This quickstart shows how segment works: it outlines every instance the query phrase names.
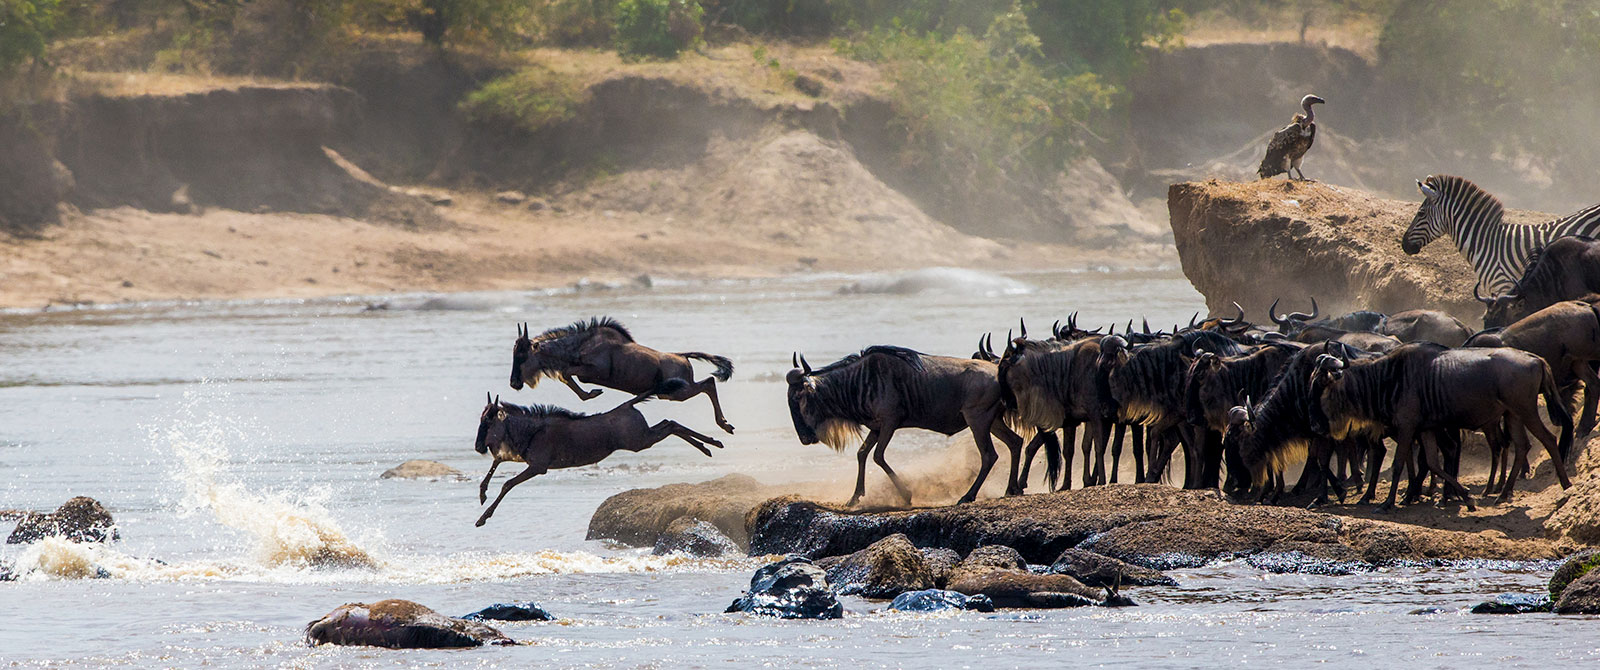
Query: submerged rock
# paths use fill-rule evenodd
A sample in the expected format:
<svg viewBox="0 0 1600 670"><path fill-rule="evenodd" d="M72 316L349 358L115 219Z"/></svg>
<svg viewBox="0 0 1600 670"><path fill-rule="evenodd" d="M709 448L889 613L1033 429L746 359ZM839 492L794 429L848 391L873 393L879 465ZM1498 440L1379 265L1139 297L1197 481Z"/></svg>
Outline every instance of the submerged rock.
<svg viewBox="0 0 1600 670"><path fill-rule="evenodd" d="M882 539L827 568L827 577L838 593L876 599L893 598L904 592L935 588L936 581L922 552L901 533Z"/></svg>
<svg viewBox="0 0 1600 670"><path fill-rule="evenodd" d="M1545 612L1550 612L1553 604L1549 598L1541 594L1521 594L1509 593L1497 596L1495 600L1487 601L1474 606L1470 611L1475 614L1515 614Z"/></svg>
<svg viewBox="0 0 1600 670"><path fill-rule="evenodd" d="M758 569L752 578L750 587L746 594L734 600L725 612L738 612L789 619L836 619L842 617L844 609L829 586L825 572L803 557L791 556Z"/></svg>
<svg viewBox="0 0 1600 670"><path fill-rule="evenodd" d="M697 557L718 557L738 555L743 553L735 542L714 525L700 520L685 516L675 520L666 527L655 543L652 554L659 556L676 553L686 554Z"/></svg>
<svg viewBox="0 0 1600 670"><path fill-rule="evenodd" d="M105 542L120 539L113 516L97 501L92 498L81 496L68 500L52 513L25 512L6 540L6 544L19 544L35 542L46 537L59 537L76 542Z"/></svg>
<svg viewBox="0 0 1600 670"><path fill-rule="evenodd" d="M896 596L889 606L890 610L917 612L931 612L955 609L985 612L992 612L995 608L994 603L987 596L981 595L969 596L958 592L938 589L926 589L917 591L908 591Z"/></svg>
<svg viewBox="0 0 1600 670"><path fill-rule="evenodd" d="M401 478L406 479L465 479L465 475L454 467L435 461L414 459L405 462L384 472L380 475L381 479Z"/></svg>
<svg viewBox="0 0 1600 670"><path fill-rule="evenodd" d="M394 648L435 648L474 647L486 644L507 645L516 643L498 630L481 623L446 616L412 601L389 599L370 604L350 603L340 606L328 614L308 624L305 633L306 642L312 646L323 644L372 646Z"/></svg>
<svg viewBox="0 0 1600 670"><path fill-rule="evenodd" d="M1091 587L1137 586L1159 585L1170 586L1178 585L1175 580L1157 570L1135 565L1089 551L1073 548L1063 552L1049 568L1050 573L1068 575Z"/></svg>
<svg viewBox="0 0 1600 670"><path fill-rule="evenodd" d="M552 621L556 618L542 607L532 602L517 602L513 603L498 603L459 618L471 621L495 620L504 621Z"/></svg>
<svg viewBox="0 0 1600 670"><path fill-rule="evenodd" d="M1600 570L1590 570L1572 581L1561 591L1560 597L1555 600L1553 611L1559 614L1600 614Z"/></svg>

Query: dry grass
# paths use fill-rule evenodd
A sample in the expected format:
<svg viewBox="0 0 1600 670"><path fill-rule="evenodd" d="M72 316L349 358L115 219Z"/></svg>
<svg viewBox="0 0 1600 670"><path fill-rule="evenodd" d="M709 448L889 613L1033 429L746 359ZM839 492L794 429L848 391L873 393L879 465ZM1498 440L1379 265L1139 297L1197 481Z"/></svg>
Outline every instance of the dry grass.
<svg viewBox="0 0 1600 670"><path fill-rule="evenodd" d="M1302 16L1285 10L1280 15L1246 23L1230 16L1203 14L1193 17L1183 36L1185 46L1202 46L1227 43L1307 43L1347 49L1370 61L1376 61L1378 39L1383 27L1383 17L1355 14L1331 17L1314 17L1301 38Z"/></svg>
<svg viewBox="0 0 1600 670"><path fill-rule="evenodd" d="M104 97L179 96L219 90L236 90L242 88L321 88L329 85L312 82L300 82L251 77L153 72L67 72L65 76L67 94L74 96L96 95Z"/></svg>

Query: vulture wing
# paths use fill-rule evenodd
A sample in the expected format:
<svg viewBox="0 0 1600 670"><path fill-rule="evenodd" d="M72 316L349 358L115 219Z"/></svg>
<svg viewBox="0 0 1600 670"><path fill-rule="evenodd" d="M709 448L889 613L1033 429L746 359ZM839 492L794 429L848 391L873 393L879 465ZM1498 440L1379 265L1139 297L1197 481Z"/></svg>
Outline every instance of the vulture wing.
<svg viewBox="0 0 1600 670"><path fill-rule="evenodd" d="M1258 170L1258 175L1262 180L1288 171L1289 163L1295 145L1301 141L1301 127L1299 123L1291 123L1274 134L1267 146L1266 154Z"/></svg>

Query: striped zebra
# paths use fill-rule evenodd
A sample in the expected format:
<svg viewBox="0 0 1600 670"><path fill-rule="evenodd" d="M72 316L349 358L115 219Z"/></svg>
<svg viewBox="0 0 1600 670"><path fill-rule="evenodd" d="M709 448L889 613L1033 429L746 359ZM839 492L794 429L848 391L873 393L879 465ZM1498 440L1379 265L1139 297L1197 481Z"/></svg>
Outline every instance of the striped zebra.
<svg viewBox="0 0 1600 670"><path fill-rule="evenodd" d="M1600 203L1554 221L1531 225L1506 224L1503 220L1504 207L1499 200L1469 180L1455 176L1430 176L1417 184L1425 199L1402 238L1402 248L1407 254L1416 255L1426 245L1446 234L1453 236L1457 247L1472 265L1478 277L1478 287L1487 287L1489 296L1499 296L1514 287L1534 253L1556 238L1577 235L1600 238Z"/></svg>

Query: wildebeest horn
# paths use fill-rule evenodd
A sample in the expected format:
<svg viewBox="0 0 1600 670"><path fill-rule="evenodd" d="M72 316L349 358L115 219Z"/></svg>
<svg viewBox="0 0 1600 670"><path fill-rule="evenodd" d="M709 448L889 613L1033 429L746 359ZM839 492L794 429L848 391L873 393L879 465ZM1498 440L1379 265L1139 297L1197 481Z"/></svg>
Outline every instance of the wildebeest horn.
<svg viewBox="0 0 1600 670"><path fill-rule="evenodd" d="M1238 316L1231 320L1225 319L1219 319L1220 325L1229 326L1244 322L1244 311L1241 305L1235 301L1231 302L1238 312Z"/></svg>
<svg viewBox="0 0 1600 670"><path fill-rule="evenodd" d="M1285 319L1304 322L1313 320L1321 313L1314 298L1312 298L1313 311L1309 314L1300 312L1292 312L1285 315Z"/></svg>
<svg viewBox="0 0 1600 670"><path fill-rule="evenodd" d="M1068 326L1069 330L1077 330L1076 320L1078 315L1078 311L1075 311L1069 315L1068 322Z"/></svg>
<svg viewBox="0 0 1600 670"><path fill-rule="evenodd" d="M1132 319L1127 322L1125 329L1125 334L1129 335L1133 334Z"/></svg>
<svg viewBox="0 0 1600 670"><path fill-rule="evenodd" d="M1142 330L1143 334L1151 334L1150 324L1149 326L1148 318L1142 318Z"/></svg>
<svg viewBox="0 0 1600 670"><path fill-rule="evenodd" d="M1052 333L1053 337L1060 338L1061 336L1060 323L1059 319L1053 322L1052 327Z"/></svg>
<svg viewBox="0 0 1600 670"><path fill-rule="evenodd" d="M1261 335L1261 339L1268 342L1279 341L1284 341L1288 339L1288 336L1282 333L1274 332L1268 332Z"/></svg>
<svg viewBox="0 0 1600 670"><path fill-rule="evenodd" d="M995 356L992 345L992 333L986 333L985 338L984 345L986 353L990 356Z"/></svg>
<svg viewBox="0 0 1600 670"><path fill-rule="evenodd" d="M486 404L492 404L494 403L492 394L486 391Z"/></svg>
<svg viewBox="0 0 1600 670"><path fill-rule="evenodd" d="M1027 339L1027 334L1026 329L1025 320L1019 317L1020 337Z"/></svg>
<svg viewBox="0 0 1600 670"><path fill-rule="evenodd" d="M1191 320L1189 324L1189 329L1195 329L1199 327L1198 320L1199 312L1197 312L1192 315Z"/></svg>
<svg viewBox="0 0 1600 670"><path fill-rule="evenodd" d="M1289 326L1291 321L1286 317L1280 318L1276 312L1276 308L1279 303L1279 299L1275 299L1269 308L1269 316L1272 322L1281 326Z"/></svg>
<svg viewBox="0 0 1600 670"><path fill-rule="evenodd" d="M802 370L804 374L809 375L812 373L812 370L808 363L802 354L798 354L799 363Z"/></svg>
<svg viewBox="0 0 1600 670"><path fill-rule="evenodd" d="M1254 422L1256 418L1254 409L1254 405L1251 397L1247 395L1245 398L1245 405L1247 416L1251 422Z"/></svg>
<svg viewBox="0 0 1600 670"><path fill-rule="evenodd" d="M1474 291L1474 299L1486 305L1493 305L1495 301L1493 298L1486 298L1480 293L1481 282L1475 282L1473 289Z"/></svg>
<svg viewBox="0 0 1600 670"><path fill-rule="evenodd" d="M799 368L798 356L798 352L793 352L791 359L791 368Z"/></svg>
<svg viewBox="0 0 1600 670"><path fill-rule="evenodd" d="M493 404L497 406L501 405L501 403L500 399L498 395L495 395L493 400Z"/></svg>

